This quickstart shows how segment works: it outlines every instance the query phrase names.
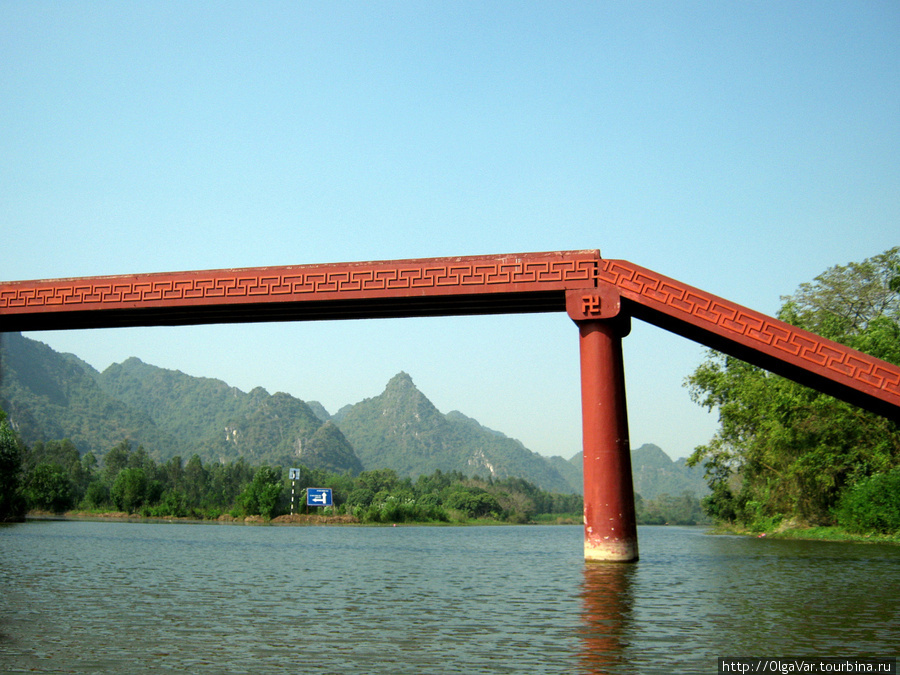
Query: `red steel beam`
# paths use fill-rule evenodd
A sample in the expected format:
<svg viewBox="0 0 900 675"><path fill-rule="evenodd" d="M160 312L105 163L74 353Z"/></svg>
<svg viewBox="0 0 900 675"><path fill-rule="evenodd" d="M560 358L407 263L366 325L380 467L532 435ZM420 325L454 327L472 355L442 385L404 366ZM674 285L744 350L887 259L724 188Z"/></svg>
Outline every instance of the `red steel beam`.
<svg viewBox="0 0 900 675"><path fill-rule="evenodd" d="M290 320L306 320L557 311L565 310L565 290L594 285L600 257L598 250L482 256L217 270L11 282L0 282L0 331Z"/></svg>
<svg viewBox="0 0 900 675"><path fill-rule="evenodd" d="M0 331L17 331L128 326L510 313L565 311L565 291L616 289L621 296L622 312L735 356L895 420L900 419L900 368L623 260L602 259L598 250L577 251L236 269L27 281L0 282Z"/></svg>
<svg viewBox="0 0 900 675"><path fill-rule="evenodd" d="M600 286L610 285L618 289L622 299L622 312L746 361L896 421L900 421L900 367L863 353L662 275L624 260L603 259L599 273Z"/></svg>

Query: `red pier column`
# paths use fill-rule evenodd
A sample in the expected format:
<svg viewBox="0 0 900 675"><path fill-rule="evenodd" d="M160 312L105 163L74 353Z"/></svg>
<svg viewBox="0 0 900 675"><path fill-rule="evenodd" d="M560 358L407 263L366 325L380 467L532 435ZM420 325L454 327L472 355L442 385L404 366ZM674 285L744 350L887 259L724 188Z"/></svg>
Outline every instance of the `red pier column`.
<svg viewBox="0 0 900 675"><path fill-rule="evenodd" d="M638 548L626 406L624 372L621 339L628 331L628 319L579 320L583 431L585 561L631 562L638 560Z"/></svg>

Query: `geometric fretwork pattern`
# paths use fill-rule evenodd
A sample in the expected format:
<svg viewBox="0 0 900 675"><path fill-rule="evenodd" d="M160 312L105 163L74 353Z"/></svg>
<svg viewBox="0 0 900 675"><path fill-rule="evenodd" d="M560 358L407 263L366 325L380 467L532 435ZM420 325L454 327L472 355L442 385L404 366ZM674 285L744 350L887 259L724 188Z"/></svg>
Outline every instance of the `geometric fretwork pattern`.
<svg viewBox="0 0 900 675"><path fill-rule="evenodd" d="M440 315L567 310L566 299L605 298L602 312L586 305L570 316L577 321L603 319L623 312L745 359L891 417L900 418L900 368L626 261L602 259L596 250L313 265L26 281L0 282L0 331L187 323Z"/></svg>
<svg viewBox="0 0 900 675"><path fill-rule="evenodd" d="M529 254L499 258L456 258L288 267L140 275L131 277L100 277L0 284L0 309L39 308L51 311L55 308L134 306L212 301L267 301L301 300L303 296L327 299L338 296L375 297L396 297L424 291L466 293L516 291L525 288L568 288L592 285L596 270L597 253L592 251L561 254Z"/></svg>
<svg viewBox="0 0 900 675"><path fill-rule="evenodd" d="M695 328L741 344L745 347L795 365L833 380L852 380L858 389L866 390L900 407L900 368L786 323L622 260L603 260L598 273L599 282L613 284L625 299L666 317L689 324Z"/></svg>

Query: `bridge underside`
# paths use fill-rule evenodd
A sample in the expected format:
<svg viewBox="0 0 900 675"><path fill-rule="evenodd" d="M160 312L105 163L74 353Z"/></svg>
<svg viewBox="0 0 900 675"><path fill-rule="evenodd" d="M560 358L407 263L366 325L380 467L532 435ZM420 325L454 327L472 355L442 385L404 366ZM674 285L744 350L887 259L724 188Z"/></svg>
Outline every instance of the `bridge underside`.
<svg viewBox="0 0 900 675"><path fill-rule="evenodd" d="M478 294L453 296L424 296L346 300L264 302L166 307L139 307L110 309L102 312L93 310L23 315L10 323L10 330L24 331L217 324L292 321L318 321L356 319L398 318L557 312L565 311L565 291Z"/></svg>
<svg viewBox="0 0 900 675"><path fill-rule="evenodd" d="M629 315L723 353L735 357L786 378L859 407L896 421L900 421L900 410L892 395L883 398L867 390L861 390L829 376L821 361L808 365L802 365L753 348L729 338L642 306L628 303L625 310ZM890 383L891 372L876 365L871 368L875 371L874 382ZM864 376L858 373L857 377Z"/></svg>
<svg viewBox="0 0 900 675"><path fill-rule="evenodd" d="M900 368L623 260L604 260L596 250L259 268L43 280L0 282L0 332L141 326L528 313L565 311L580 327L585 470L585 554L587 559L636 560L637 554L621 345L630 317L637 318L799 382L896 421L900 420Z"/></svg>

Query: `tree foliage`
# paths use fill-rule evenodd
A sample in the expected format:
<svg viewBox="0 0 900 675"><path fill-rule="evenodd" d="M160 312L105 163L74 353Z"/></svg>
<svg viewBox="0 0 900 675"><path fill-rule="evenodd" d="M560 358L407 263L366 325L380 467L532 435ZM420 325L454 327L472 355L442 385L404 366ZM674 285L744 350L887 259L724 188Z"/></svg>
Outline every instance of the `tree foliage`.
<svg viewBox="0 0 900 675"><path fill-rule="evenodd" d="M20 494L19 515L27 508L58 512L73 508L107 511L114 510L151 517L184 517L213 520L226 513L234 517L259 516L267 520L289 512L291 486L301 494L308 487L332 487L335 503L328 513L350 515L365 523L438 522L483 518L509 522L527 522L537 514L581 514L583 500L577 495L544 492L526 480L511 478L499 480L471 478L458 471L418 476L415 482L409 477L400 478L393 469L367 470L354 477L348 470L340 474L301 465L299 479L289 480L283 467L252 466L242 459L229 463L205 463L195 454L185 463L177 456L159 464L139 445L135 450L127 440L117 444L104 455L101 463L90 453L80 456L74 445L66 440L40 443L24 451L5 421L0 427L0 448L10 480L22 478L21 489L3 491L0 495ZM294 506L305 507L305 499Z"/></svg>
<svg viewBox="0 0 900 675"><path fill-rule="evenodd" d="M238 502L246 515L260 515L270 520L276 513L283 488L280 471L267 466L262 466L255 473L253 479L240 495Z"/></svg>
<svg viewBox="0 0 900 675"><path fill-rule="evenodd" d="M580 521L583 508L581 495L548 492L521 478L483 479L455 471L417 475L415 482L391 469L367 470L356 476L300 466L298 479L288 480L282 467L253 467L242 459L231 463L205 463L195 454L185 463L177 456L158 465L141 446L133 450L129 442L121 442L109 450L100 462L90 453L80 456L70 441L49 441L24 449L6 423L0 424L0 458L9 469L3 474L22 481L21 489L2 489L0 496L8 505L10 494L18 497L18 519L27 508L58 512L73 508L101 511L115 510L144 516L214 519L226 513L234 517L257 516L270 519L290 511L290 487L294 487L302 499L294 504L299 512L306 505L301 493L308 487L332 487L335 506L328 513L351 515L361 522L382 523L463 521L481 519L515 523ZM635 494L639 524L696 524L704 522L696 496L685 492L678 497L663 495L648 501ZM13 484L5 479L4 488Z"/></svg>
<svg viewBox="0 0 900 675"><path fill-rule="evenodd" d="M674 496L664 493L654 499L648 500L643 499L639 494L635 494L635 506L637 523L643 525L692 525L709 524L709 519L702 509L700 500L691 492L685 491L678 496Z"/></svg>
<svg viewBox="0 0 900 675"><path fill-rule="evenodd" d="M75 500L74 486L69 479L65 470L59 464L39 463L28 475L28 479L25 486L25 496L31 508L50 511L58 513L65 511L73 505Z"/></svg>
<svg viewBox="0 0 900 675"><path fill-rule="evenodd" d="M143 469L139 468L124 468L118 474L110 491L111 498L118 509L127 513L135 513L148 501L149 481Z"/></svg>
<svg viewBox="0 0 900 675"><path fill-rule="evenodd" d="M5 413L0 409L0 522L19 520L23 516L25 509L25 503L21 493L22 463L22 451L18 440L15 434L5 419Z"/></svg>
<svg viewBox="0 0 900 675"><path fill-rule="evenodd" d="M787 518L811 523L832 524L835 506L848 487L900 465L900 431L895 423L728 356L712 352L687 380L693 400L711 410L719 410L719 429L709 443L696 449L688 461L692 465L704 463L712 494L704 500L707 511L714 518L763 529ZM833 267L783 299L779 319L895 364L900 362L900 246L862 262Z"/></svg>
<svg viewBox="0 0 900 675"><path fill-rule="evenodd" d="M874 531L880 533L900 532L900 469L895 469L889 473L875 474L859 481L843 493L836 509L837 521L848 530L856 532Z"/></svg>

